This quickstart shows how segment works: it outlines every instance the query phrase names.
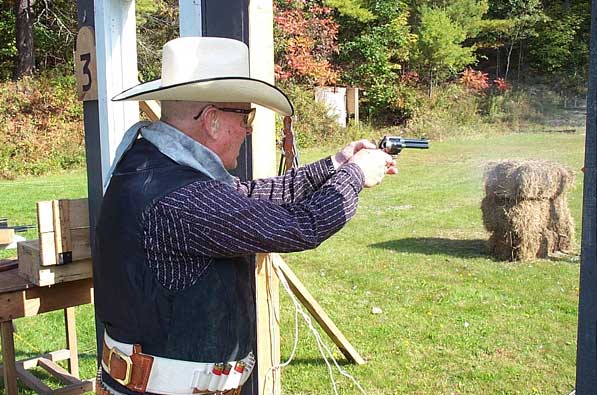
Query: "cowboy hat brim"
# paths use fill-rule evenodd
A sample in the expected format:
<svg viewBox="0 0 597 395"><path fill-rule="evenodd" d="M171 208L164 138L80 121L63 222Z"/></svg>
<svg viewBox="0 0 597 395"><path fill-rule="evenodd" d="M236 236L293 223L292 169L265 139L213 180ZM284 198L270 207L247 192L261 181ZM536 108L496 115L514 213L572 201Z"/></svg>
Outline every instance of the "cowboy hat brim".
<svg viewBox="0 0 597 395"><path fill-rule="evenodd" d="M223 77L218 78L195 80L163 87L160 79L137 85L113 97L112 101L123 101L132 100L136 101L151 100L179 100L213 102L242 102L258 104L284 115L292 116L294 112L293 106L287 96L278 88L263 81L244 77Z"/></svg>

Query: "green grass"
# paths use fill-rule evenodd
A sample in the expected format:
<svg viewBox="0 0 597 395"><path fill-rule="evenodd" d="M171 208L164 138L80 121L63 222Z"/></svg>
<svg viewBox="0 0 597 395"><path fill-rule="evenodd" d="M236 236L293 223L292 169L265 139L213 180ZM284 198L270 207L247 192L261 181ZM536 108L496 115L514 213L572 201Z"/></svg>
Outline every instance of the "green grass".
<svg viewBox="0 0 597 395"><path fill-rule="evenodd" d="M574 388L579 267L578 257L517 263L497 262L487 255L485 242L488 236L483 227L479 207L483 192L483 168L489 161L509 158L537 158L554 160L568 165L577 172L576 187L569 196L569 204L577 225L577 245L580 237L584 135L543 133L480 137L434 142L428 151L404 150L399 160L400 174L386 179L381 186L363 191L357 215L344 229L315 250L286 255L285 259L368 363L363 366L352 366L332 347L342 366L358 380L369 394L567 394ZM2 200L0 214L15 222L34 223L34 201L42 199L86 196L85 174L79 172L65 175L0 182ZM326 367L303 324L300 329L299 349L293 363L283 370L283 392L293 394L313 394L332 393ZM39 317L17 320L16 357L21 358L63 346L62 314L50 313ZM95 371L93 313L91 306L78 307L78 329L83 377L93 377ZM288 298L282 297L282 359L288 357L293 343L294 315ZM348 380L336 375L342 395L359 393ZM303 161L314 160L331 151L311 150L303 153ZM382 314L371 314L372 307L381 307Z"/></svg>

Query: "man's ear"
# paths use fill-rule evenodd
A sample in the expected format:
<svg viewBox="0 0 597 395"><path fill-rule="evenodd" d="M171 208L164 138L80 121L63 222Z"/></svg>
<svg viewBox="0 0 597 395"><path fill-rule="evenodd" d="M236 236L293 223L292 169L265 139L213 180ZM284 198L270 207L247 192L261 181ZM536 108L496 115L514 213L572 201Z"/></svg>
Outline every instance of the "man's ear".
<svg viewBox="0 0 597 395"><path fill-rule="evenodd" d="M219 121L218 120L218 113L212 108L208 108L202 118L203 124L203 128L209 137L213 139L217 139L219 133L218 132Z"/></svg>

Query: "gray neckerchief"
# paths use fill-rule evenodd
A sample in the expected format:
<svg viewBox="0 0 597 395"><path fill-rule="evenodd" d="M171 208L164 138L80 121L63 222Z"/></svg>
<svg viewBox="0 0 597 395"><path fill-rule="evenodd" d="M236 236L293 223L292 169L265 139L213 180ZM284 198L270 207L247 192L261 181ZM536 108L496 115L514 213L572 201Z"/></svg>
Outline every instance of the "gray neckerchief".
<svg viewBox="0 0 597 395"><path fill-rule="evenodd" d="M167 123L160 121L154 122L144 121L140 121L127 130L123 137L121 142L117 148L114 159L103 189L106 189L116 166L122 157L131 147L140 133L144 138L157 147L160 152L179 164L193 168L213 179L231 185L233 184L233 177L225 169L220 159L214 152L182 132Z"/></svg>

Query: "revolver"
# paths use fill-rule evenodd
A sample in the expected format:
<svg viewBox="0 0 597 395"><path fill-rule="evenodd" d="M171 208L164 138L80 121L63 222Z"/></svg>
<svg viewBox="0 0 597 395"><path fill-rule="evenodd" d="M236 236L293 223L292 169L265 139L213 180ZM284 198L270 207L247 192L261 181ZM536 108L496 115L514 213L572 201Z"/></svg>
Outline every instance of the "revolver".
<svg viewBox="0 0 597 395"><path fill-rule="evenodd" d="M429 141L426 139L422 139L406 138L395 136L384 136L379 143L378 147L387 153L393 156L397 156L404 148L429 149Z"/></svg>

